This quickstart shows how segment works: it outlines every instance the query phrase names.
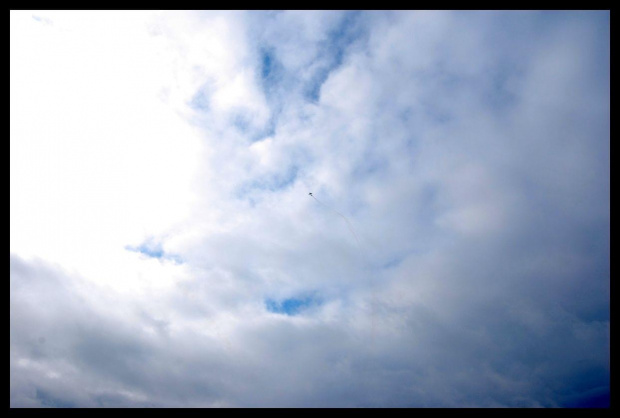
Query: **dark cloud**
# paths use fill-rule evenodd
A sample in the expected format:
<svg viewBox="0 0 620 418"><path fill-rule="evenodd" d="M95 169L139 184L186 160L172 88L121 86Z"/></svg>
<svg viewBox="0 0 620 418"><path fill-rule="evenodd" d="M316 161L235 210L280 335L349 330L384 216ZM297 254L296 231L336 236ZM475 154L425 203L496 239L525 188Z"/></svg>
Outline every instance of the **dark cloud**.
<svg viewBox="0 0 620 418"><path fill-rule="evenodd" d="M205 150L195 205L185 226L134 249L153 258L165 258L170 240L183 242L174 251L184 262L174 266L186 273L163 290L127 297L46 262L11 256L11 406L108 406L597 407L609 405L610 192L609 173L609 14L605 12L314 12L214 13L213 17L245 29L242 38L249 51L238 72L251 71L270 111L266 124L248 122L241 129L232 121L217 120L217 84L191 93L188 105L199 112ZM244 111L251 116L256 108L247 104ZM307 197L312 191L324 206Z"/></svg>

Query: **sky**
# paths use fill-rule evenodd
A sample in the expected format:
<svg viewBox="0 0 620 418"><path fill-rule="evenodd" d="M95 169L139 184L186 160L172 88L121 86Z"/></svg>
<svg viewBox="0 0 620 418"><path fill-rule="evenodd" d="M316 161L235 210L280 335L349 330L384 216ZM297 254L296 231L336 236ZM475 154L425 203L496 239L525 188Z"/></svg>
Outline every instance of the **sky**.
<svg viewBox="0 0 620 418"><path fill-rule="evenodd" d="M610 402L610 11L176 11L28 11L10 11L10 407L606 407Z"/></svg>

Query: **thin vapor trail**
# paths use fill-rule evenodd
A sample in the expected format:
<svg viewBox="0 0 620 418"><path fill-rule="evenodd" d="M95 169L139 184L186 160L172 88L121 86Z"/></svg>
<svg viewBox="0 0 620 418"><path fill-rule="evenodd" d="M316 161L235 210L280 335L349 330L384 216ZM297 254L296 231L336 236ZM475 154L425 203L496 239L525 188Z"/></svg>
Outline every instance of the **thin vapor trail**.
<svg viewBox="0 0 620 418"><path fill-rule="evenodd" d="M311 197L320 204L327 208L328 209L336 213L343 218L346 222L349 229L355 238L356 241L359 249L360 248L361 250L361 245L358 237L351 223L347 217L341 213L325 204L318 200L314 195L310 194Z"/></svg>

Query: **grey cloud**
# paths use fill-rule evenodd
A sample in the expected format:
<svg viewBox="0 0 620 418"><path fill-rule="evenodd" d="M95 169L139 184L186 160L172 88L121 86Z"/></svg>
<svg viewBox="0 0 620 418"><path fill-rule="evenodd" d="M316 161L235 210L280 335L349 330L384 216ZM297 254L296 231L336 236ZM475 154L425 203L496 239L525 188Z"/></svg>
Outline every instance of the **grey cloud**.
<svg viewBox="0 0 620 418"><path fill-rule="evenodd" d="M192 275L153 302L118 300L78 291L80 279L39 262L27 262L11 255L11 405L188 406L465 406L554 407L603 404L609 399L609 285L610 281L609 178L609 22L607 13L555 12L365 12L355 16L356 40L343 44L338 65L328 59L325 41L346 19L347 14L283 12L235 15L247 26L255 64L267 50L280 85L265 90L275 124L269 139L256 142L252 126L246 133L204 128L204 166L211 170L199 183L200 197L188 227L198 237L180 254ZM310 292L323 302L308 312L290 317L267 312L265 299L281 300ZM321 65L329 69L314 101L305 96L304 86ZM359 249L341 217L307 197L309 191L350 219L362 241ZM58 372L64 378L44 377Z"/></svg>

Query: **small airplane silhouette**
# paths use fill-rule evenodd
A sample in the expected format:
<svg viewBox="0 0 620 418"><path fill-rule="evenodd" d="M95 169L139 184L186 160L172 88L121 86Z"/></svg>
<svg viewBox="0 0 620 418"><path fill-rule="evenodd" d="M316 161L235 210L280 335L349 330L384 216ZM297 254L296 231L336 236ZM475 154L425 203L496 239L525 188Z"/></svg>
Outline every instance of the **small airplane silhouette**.
<svg viewBox="0 0 620 418"><path fill-rule="evenodd" d="M312 193L310 191L309 195L312 196Z"/></svg>

